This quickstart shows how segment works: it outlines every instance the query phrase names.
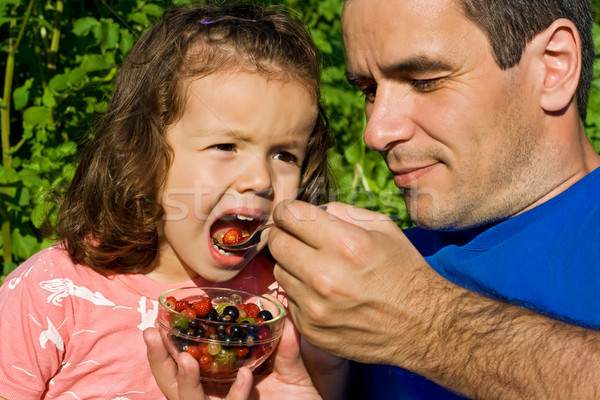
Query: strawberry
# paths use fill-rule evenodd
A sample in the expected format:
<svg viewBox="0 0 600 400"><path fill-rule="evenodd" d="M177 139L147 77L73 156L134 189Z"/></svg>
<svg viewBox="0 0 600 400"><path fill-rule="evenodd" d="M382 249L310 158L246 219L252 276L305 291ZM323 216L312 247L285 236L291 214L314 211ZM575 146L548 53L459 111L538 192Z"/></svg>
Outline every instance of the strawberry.
<svg viewBox="0 0 600 400"><path fill-rule="evenodd" d="M180 312L185 309L188 308L189 308L189 304L187 301L183 300L180 300L176 302L176 304L175 311Z"/></svg>
<svg viewBox="0 0 600 400"><path fill-rule="evenodd" d="M210 311L212 308L212 303L210 299L211 298L205 297L200 300L192 304L192 307L196 313L197 317L203 317L207 315Z"/></svg>
<svg viewBox="0 0 600 400"><path fill-rule="evenodd" d="M243 236L241 230L237 228L233 228L229 230L228 230L223 237L223 244L228 244L228 245L241 243L243 239Z"/></svg>
<svg viewBox="0 0 600 400"><path fill-rule="evenodd" d="M259 306L253 303L247 303L245 307L246 316L250 318L256 318L258 314L261 310L260 310Z"/></svg>

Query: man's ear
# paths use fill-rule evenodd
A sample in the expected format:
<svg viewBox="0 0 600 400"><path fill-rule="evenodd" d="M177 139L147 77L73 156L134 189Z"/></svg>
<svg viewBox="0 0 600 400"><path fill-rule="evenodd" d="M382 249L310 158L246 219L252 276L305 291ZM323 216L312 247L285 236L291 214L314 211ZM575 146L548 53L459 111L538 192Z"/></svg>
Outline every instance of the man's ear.
<svg viewBox="0 0 600 400"><path fill-rule="evenodd" d="M540 51L538 52L543 71L543 80L540 89L540 106L547 112L558 112L566 108L573 99L579 82L581 66L581 41L578 31L573 23L566 19L559 19L543 32L534 38L531 44Z"/></svg>

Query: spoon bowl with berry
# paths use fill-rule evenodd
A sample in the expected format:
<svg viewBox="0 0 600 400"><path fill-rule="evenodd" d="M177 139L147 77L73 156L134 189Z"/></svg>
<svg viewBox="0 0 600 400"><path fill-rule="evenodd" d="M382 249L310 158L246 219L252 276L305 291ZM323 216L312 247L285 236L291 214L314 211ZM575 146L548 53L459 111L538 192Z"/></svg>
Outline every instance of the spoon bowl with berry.
<svg viewBox="0 0 600 400"><path fill-rule="evenodd" d="M211 287L189 287L167 291L159 296L159 310L157 320L157 325L163 341L174 359L180 352L187 352L199 362L201 380L217 384L228 384L235 380L238 369L245 365L253 371L260 367L269 357L278 344L283 329L285 314L283 306L273 299L240 290Z"/></svg>
<svg viewBox="0 0 600 400"><path fill-rule="evenodd" d="M244 251L257 246L262 240L262 234L267 229L276 225L272 223L267 223L257 229L248 236L244 236L238 229L234 228L227 231L220 239L216 238L212 238L213 244L214 245L226 251Z"/></svg>

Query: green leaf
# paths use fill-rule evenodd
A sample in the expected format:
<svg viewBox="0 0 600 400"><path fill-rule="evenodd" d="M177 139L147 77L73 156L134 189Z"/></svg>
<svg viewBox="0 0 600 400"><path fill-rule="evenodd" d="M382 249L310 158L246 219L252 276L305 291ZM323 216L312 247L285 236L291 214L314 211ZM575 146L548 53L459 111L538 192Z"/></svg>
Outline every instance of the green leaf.
<svg viewBox="0 0 600 400"><path fill-rule="evenodd" d="M131 22L137 23L143 25L148 25L149 21L146 14L142 12L135 12L128 15L128 20L133 21Z"/></svg>
<svg viewBox="0 0 600 400"><path fill-rule="evenodd" d="M314 41L316 45L320 52L327 54L331 54L333 51L333 49L329 40L325 33L317 30L318 31L312 31L311 33Z"/></svg>
<svg viewBox="0 0 600 400"><path fill-rule="evenodd" d="M18 182L20 181L17 171L13 168L0 168L0 185L4 185L13 183Z"/></svg>
<svg viewBox="0 0 600 400"><path fill-rule="evenodd" d="M63 92L64 91L68 89L69 79L69 78L68 74L58 74L53 76L50 80L48 84L48 87L55 93Z"/></svg>
<svg viewBox="0 0 600 400"><path fill-rule="evenodd" d="M24 207L29 205L31 200L31 197L29 189L25 187L20 192L20 194L18 204L20 207Z"/></svg>
<svg viewBox="0 0 600 400"><path fill-rule="evenodd" d="M87 35L90 31L92 27L98 24L98 20L93 17L88 16L79 19L74 22L72 31L75 35L80 37Z"/></svg>
<svg viewBox="0 0 600 400"><path fill-rule="evenodd" d="M119 31L119 26L120 25L109 19L102 19L102 47L105 49L114 49L119 41L120 32Z"/></svg>
<svg viewBox="0 0 600 400"><path fill-rule="evenodd" d="M158 5L159 4L155 4L149 3L151 4L145 4L145 5L141 7L142 13L143 12L148 15L155 16L161 16L163 12L163 8Z"/></svg>
<svg viewBox="0 0 600 400"><path fill-rule="evenodd" d="M39 106L33 106L26 109L23 114L23 125L26 126L32 127L42 123L50 119L51 115L51 111L45 107Z"/></svg>
<svg viewBox="0 0 600 400"><path fill-rule="evenodd" d="M80 67L78 67L71 70L68 74L68 81L71 85L75 87L79 87L84 81L86 77L86 73L84 69Z"/></svg>
<svg viewBox="0 0 600 400"><path fill-rule="evenodd" d="M48 87L44 91L42 98L42 104L48 108L53 108L57 105L56 101L52 92Z"/></svg>
<svg viewBox="0 0 600 400"><path fill-rule="evenodd" d="M40 178L38 174L38 173L33 170L29 169L23 169L18 172L18 174L20 179L26 187L27 186L31 187L38 186L39 184Z"/></svg>
<svg viewBox="0 0 600 400"><path fill-rule="evenodd" d="M133 37L129 31L124 29L121 29L121 33L120 37L119 48L122 54L127 54L130 50L132 47L134 43L134 41Z"/></svg>
<svg viewBox="0 0 600 400"><path fill-rule="evenodd" d="M29 95L34 78L30 78L26 80L24 85L17 88L13 92L13 105L15 110L20 110L24 108L27 104L29 100Z"/></svg>
<svg viewBox="0 0 600 400"><path fill-rule="evenodd" d="M38 242L36 237L30 234L21 234L20 229L16 227L12 232L11 238L12 240L12 248L14 255L23 259L27 258L33 254L38 248Z"/></svg>
<svg viewBox="0 0 600 400"><path fill-rule="evenodd" d="M85 72L89 72L105 70L111 67L104 59L103 55L99 54L85 54L82 59L81 66Z"/></svg>
<svg viewBox="0 0 600 400"><path fill-rule="evenodd" d="M7 262L5 261L3 265L3 272L2 279L11 272L17 267L17 264L13 262ZM2 284L2 280L0 280L0 285Z"/></svg>

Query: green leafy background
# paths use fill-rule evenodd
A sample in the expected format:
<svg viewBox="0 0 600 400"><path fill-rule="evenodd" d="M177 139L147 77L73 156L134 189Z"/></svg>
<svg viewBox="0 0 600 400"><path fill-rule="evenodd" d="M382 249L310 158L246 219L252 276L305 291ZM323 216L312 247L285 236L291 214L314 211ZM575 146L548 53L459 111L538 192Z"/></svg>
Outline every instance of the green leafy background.
<svg viewBox="0 0 600 400"><path fill-rule="evenodd" d="M19 0L0 0L0 70L3 75L0 108L2 135L2 165L0 169L0 220L2 224L0 251L2 258L0 281L22 261L52 243L42 235L44 221L54 221L59 204L55 194L61 192L71 179L78 152L89 138L89 128L97 116L105 110L117 69L132 45L171 2L163 1L121 0L117 1ZM297 11L299 16L306 22L323 57L323 99L337 143L330 153L330 161L338 180L337 199L390 215L403 227L411 225L403 203L380 156L366 148L362 139L362 130L365 122L360 94L346 83L344 75L344 59L340 28L341 0L263 0L264 3L285 5ZM596 63L594 79L586 124L586 129L596 149L600 152L600 64ZM596 47L600 47L600 28L596 17L594 36ZM593 0L598 15L600 0Z"/></svg>

